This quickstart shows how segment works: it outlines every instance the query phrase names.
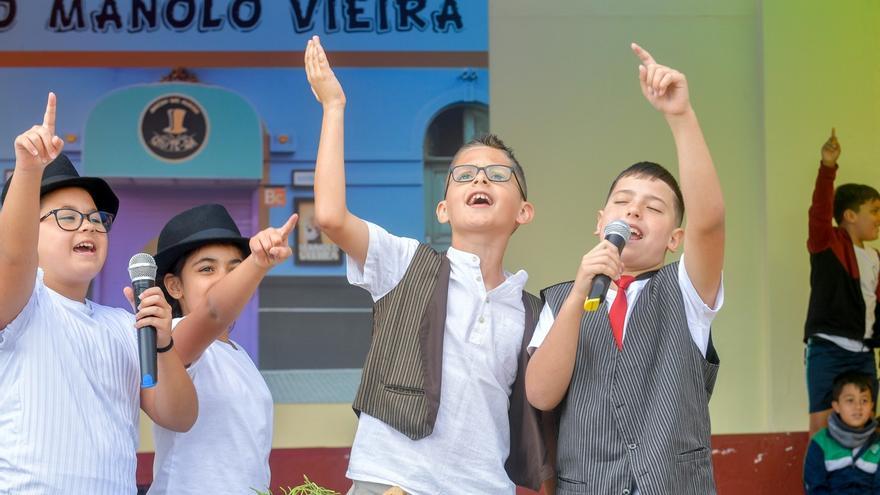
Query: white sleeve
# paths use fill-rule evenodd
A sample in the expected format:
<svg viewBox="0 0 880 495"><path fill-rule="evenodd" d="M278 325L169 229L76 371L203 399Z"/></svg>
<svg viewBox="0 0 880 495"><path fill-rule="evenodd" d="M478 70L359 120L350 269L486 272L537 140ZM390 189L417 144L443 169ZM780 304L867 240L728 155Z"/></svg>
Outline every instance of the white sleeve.
<svg viewBox="0 0 880 495"><path fill-rule="evenodd" d="M366 222L369 230L369 243L364 267L362 269L351 257L346 256L347 274L348 281L353 285L366 289L376 302L393 289L401 281L420 243L414 239L399 237L390 234L382 228L370 222Z"/></svg>
<svg viewBox="0 0 880 495"><path fill-rule="evenodd" d="M527 349L530 355L533 354L536 349L541 346L543 342L546 338L555 320L553 312L549 305L545 304L542 310L537 324Z"/></svg>
<svg viewBox="0 0 880 495"><path fill-rule="evenodd" d="M4 328L0 330L0 351L11 350L18 339L29 327L32 321L39 310L40 302L47 296L43 282L42 270L38 269L34 288L31 296L26 304L15 318Z"/></svg>
<svg viewBox="0 0 880 495"><path fill-rule="evenodd" d="M697 292L686 270L683 254L679 260L678 271L679 286L682 294L689 329L692 339L705 358L706 355L712 322L723 305L724 298L723 279L723 273L714 307L705 304Z"/></svg>

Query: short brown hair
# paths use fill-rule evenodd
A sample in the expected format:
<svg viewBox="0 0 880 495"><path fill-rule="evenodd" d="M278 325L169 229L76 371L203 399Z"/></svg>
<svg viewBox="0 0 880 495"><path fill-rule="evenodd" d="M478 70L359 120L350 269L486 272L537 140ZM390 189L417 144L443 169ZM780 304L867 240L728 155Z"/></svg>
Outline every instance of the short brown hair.
<svg viewBox="0 0 880 495"><path fill-rule="evenodd" d="M861 184L848 183L841 185L836 189L834 197L834 218L837 224L840 225L846 210L851 210L857 213L862 205L870 201L876 200L880 199L880 195L877 190L870 186Z"/></svg>
<svg viewBox="0 0 880 495"><path fill-rule="evenodd" d="M626 168L616 177L612 183L606 198L606 204L620 179L628 177L646 178L652 180L660 180L667 184L673 191L675 198L674 208L676 213L677 226L681 226L684 215L684 205L683 196L676 179L666 168L659 164L652 162L643 161L634 164Z"/></svg>
<svg viewBox="0 0 880 495"><path fill-rule="evenodd" d="M470 149L478 147L487 147L499 150L505 153L511 163L515 178L518 183L522 193L523 199L527 199L527 186L523 168L515 157L513 149L506 145L496 134L486 133L475 138L461 146L453 158L450 169L457 159L460 154Z"/></svg>
<svg viewBox="0 0 880 495"><path fill-rule="evenodd" d="M874 401L876 384L874 379L868 374L855 371L847 371L836 376L833 382L832 389L832 401L839 401L840 395L846 385L854 385L860 392L864 391L868 391L872 401Z"/></svg>

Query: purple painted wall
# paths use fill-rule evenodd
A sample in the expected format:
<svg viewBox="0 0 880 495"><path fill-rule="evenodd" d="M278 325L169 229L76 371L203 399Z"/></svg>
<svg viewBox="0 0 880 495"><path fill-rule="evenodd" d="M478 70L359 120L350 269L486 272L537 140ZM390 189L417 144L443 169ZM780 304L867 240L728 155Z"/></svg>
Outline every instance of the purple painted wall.
<svg viewBox="0 0 880 495"><path fill-rule="evenodd" d="M119 213L109 238L109 252L104 268L93 284L92 299L102 304L118 307L130 307L122 294L122 288L130 284L127 268L130 257L139 252L155 253L156 239L161 229L168 220L181 211L201 204L219 202L227 208L244 236L251 236L259 226L256 186L224 186L221 181L210 185L184 186L178 181L173 184L124 185L114 184L114 189L120 199ZM231 337L245 348L253 360L258 361L258 303L256 294L237 320Z"/></svg>

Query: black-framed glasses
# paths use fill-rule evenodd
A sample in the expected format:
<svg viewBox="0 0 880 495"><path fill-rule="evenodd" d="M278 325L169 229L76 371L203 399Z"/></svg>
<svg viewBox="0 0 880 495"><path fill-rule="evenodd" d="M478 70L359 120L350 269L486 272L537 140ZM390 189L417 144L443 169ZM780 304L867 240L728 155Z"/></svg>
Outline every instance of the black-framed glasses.
<svg viewBox="0 0 880 495"><path fill-rule="evenodd" d="M513 167L499 164L495 164L484 166L480 166L469 164L454 166L450 172L449 177L456 182L469 182L474 180L482 170L487 179L493 182L508 182L512 176L516 182L522 196L525 200L525 194Z"/></svg>
<svg viewBox="0 0 880 495"><path fill-rule="evenodd" d="M50 216L54 216L57 224L62 230L69 231L76 231L80 229L84 220L88 219L90 225L94 227L97 232L102 233L106 233L110 231L114 217L112 213L101 211L95 211L88 213L83 213L77 210L69 208L61 208L51 210L40 218L41 222Z"/></svg>

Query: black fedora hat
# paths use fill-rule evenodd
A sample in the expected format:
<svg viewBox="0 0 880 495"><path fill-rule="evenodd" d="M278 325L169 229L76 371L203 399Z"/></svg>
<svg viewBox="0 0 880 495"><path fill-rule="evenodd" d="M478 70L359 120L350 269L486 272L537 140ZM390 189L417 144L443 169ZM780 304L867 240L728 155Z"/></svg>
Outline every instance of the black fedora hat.
<svg viewBox="0 0 880 495"><path fill-rule="evenodd" d="M78 187L86 190L92 197L98 210L108 212L115 216L118 212L119 200L107 182L100 178L80 176L76 169L65 154L59 154L59 156L47 165L43 172L40 190L41 197L48 193L58 189L69 187ZM12 179L11 177L6 182L0 196L0 203L4 202Z"/></svg>
<svg viewBox="0 0 880 495"><path fill-rule="evenodd" d="M157 267L157 276L158 280L171 270L179 258L188 252L206 244L223 243L232 244L240 248L245 256L250 255L249 238L243 237L238 228L225 207L218 204L206 204L189 209L175 216L166 223L159 236L155 259Z"/></svg>

